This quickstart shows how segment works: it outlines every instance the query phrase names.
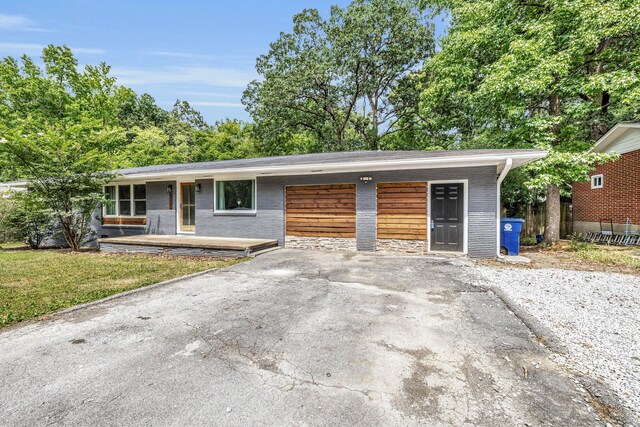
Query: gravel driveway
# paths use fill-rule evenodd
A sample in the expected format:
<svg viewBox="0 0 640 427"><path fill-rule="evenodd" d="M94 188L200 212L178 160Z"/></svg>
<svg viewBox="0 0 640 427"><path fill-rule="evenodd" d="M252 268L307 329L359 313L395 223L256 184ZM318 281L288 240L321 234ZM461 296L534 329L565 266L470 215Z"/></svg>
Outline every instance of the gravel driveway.
<svg viewBox="0 0 640 427"><path fill-rule="evenodd" d="M249 425L478 426L566 426L600 426L606 423L590 396L572 373L552 359L552 355L492 291L470 285L479 278L467 261L352 253L341 254L283 249L263 255L253 260L195 278L145 290L47 320L0 331L0 424L33 426L46 425Z"/></svg>
<svg viewBox="0 0 640 427"><path fill-rule="evenodd" d="M508 298L523 308L555 335L563 348L564 357L557 358L588 376L595 376L610 387L636 418L635 422L640 426L640 277L628 275L549 269L501 268L478 266L476 270L488 284L499 288Z"/></svg>

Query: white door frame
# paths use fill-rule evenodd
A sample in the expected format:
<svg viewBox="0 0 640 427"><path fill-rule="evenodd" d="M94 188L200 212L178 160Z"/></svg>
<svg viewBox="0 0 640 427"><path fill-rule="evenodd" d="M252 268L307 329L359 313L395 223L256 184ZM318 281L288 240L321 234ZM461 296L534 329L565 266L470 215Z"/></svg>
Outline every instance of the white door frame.
<svg viewBox="0 0 640 427"><path fill-rule="evenodd" d="M189 183L194 183L195 185L195 180L189 179L176 179L176 196L175 200L176 214L176 234L189 234L193 235L196 234L196 231L183 231L181 228L181 214L182 206L181 208L182 192L182 184ZM196 212L197 210L197 203L196 205Z"/></svg>
<svg viewBox="0 0 640 427"><path fill-rule="evenodd" d="M428 193L427 204L428 204L427 215L427 236L428 252L436 254L440 253L447 254L459 254L468 255L468 215L469 211L468 206L468 179L456 179L452 180L437 180L427 181L428 185L427 189ZM432 206L431 199L432 196L431 191L431 184L454 184L452 183L463 184L463 210L464 214L463 237L463 252L447 251L431 251L431 210Z"/></svg>

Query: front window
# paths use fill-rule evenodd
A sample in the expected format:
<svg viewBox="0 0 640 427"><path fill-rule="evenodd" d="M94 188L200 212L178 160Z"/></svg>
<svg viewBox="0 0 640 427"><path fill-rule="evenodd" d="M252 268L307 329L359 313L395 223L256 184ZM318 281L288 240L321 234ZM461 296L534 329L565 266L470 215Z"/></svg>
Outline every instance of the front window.
<svg viewBox="0 0 640 427"><path fill-rule="evenodd" d="M103 215L108 216L126 217L129 216L146 216L146 184L120 184L105 186L104 190L106 200L103 208Z"/></svg>
<svg viewBox="0 0 640 427"><path fill-rule="evenodd" d="M116 216L116 186L105 186L105 196L106 200L104 208L104 215Z"/></svg>
<svg viewBox="0 0 640 427"><path fill-rule="evenodd" d="M215 207L216 211L256 211L255 200L255 180L235 180L233 181L216 181L216 202Z"/></svg>
<svg viewBox="0 0 640 427"><path fill-rule="evenodd" d="M118 185L119 204L118 202L119 208L119 216L131 216L131 187L127 185L128 186Z"/></svg>
<svg viewBox="0 0 640 427"><path fill-rule="evenodd" d="M138 185L133 185L134 203L134 216L146 216L146 185L142 184Z"/></svg>

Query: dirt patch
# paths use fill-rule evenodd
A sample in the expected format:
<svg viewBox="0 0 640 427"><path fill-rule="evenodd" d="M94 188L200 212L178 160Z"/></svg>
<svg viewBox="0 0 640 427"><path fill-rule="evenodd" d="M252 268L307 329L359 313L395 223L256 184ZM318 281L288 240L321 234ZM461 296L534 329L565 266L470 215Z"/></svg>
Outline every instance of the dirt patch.
<svg viewBox="0 0 640 427"><path fill-rule="evenodd" d="M508 264L509 267L531 269L553 268L557 269L628 274L640 276L640 269L629 265L604 263L593 259L584 259L580 257L578 253L568 250L568 242L561 242L553 247L527 246L521 247L520 254L530 259L531 264ZM612 246L598 245L597 248L606 254L613 255L618 253L633 256L637 253L640 257L640 249L627 248ZM484 265L504 267L506 264L493 260L479 260L478 263Z"/></svg>

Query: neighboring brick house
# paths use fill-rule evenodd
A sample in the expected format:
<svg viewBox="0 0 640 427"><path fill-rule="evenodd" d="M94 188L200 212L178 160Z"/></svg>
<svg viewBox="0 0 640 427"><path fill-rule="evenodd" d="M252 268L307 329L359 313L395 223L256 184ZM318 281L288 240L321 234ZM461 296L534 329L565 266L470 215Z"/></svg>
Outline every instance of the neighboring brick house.
<svg viewBox="0 0 640 427"><path fill-rule="evenodd" d="M606 222L605 231L610 229L609 221L613 221L613 232L622 234L626 232L636 233L640 232L640 123L625 122L616 125L596 143L592 151L600 153L616 153L620 155L619 159L599 166L590 175L590 181L573 184L573 210L574 232L600 231L600 221Z"/></svg>

